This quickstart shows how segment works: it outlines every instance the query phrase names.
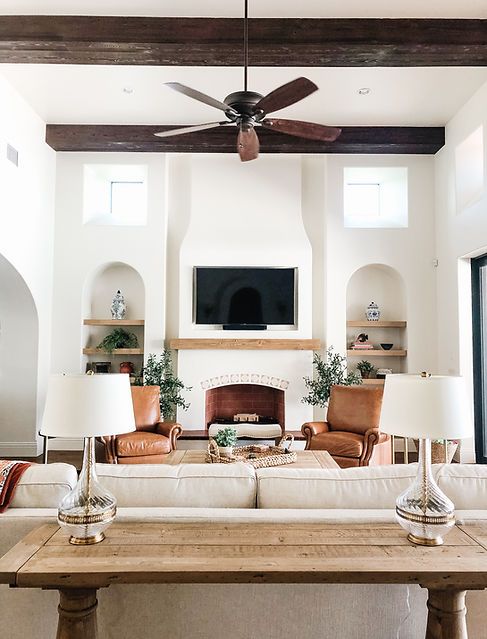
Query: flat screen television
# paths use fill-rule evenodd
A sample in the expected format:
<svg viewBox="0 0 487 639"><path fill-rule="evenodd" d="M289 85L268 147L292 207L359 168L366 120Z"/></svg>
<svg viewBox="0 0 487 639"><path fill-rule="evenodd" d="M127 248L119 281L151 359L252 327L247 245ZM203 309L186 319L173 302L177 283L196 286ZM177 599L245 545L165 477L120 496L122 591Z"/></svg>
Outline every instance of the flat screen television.
<svg viewBox="0 0 487 639"><path fill-rule="evenodd" d="M296 304L297 268L249 267L194 267L194 320L196 325L221 325L225 328L264 328L268 326L295 326Z"/></svg>

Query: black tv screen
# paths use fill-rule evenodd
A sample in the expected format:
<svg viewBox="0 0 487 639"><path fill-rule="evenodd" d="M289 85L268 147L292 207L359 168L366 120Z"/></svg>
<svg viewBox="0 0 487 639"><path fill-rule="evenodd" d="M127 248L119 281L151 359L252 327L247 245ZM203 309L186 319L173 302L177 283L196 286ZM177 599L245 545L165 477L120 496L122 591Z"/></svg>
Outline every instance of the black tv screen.
<svg viewBox="0 0 487 639"><path fill-rule="evenodd" d="M234 267L195 267L195 323L202 325L295 325L295 288L296 268Z"/></svg>

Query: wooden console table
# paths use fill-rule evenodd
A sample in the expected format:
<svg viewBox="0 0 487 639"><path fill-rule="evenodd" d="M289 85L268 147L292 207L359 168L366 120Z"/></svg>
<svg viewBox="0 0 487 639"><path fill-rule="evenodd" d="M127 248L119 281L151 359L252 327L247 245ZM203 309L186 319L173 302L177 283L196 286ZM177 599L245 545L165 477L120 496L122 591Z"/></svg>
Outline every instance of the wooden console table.
<svg viewBox="0 0 487 639"><path fill-rule="evenodd" d="M44 525L29 534L0 560L0 582L19 587L59 589L60 595L58 639L96 639L97 589L107 587L111 584L182 583L279 583L418 584L429 590L426 639L466 639L465 590L487 588L487 524L457 526L446 538L444 546L434 548L415 546L408 542L404 532L397 524L352 525L282 524L260 523L247 524L189 523L116 523L109 528L105 541L94 546L78 547L70 545L56 524Z"/></svg>

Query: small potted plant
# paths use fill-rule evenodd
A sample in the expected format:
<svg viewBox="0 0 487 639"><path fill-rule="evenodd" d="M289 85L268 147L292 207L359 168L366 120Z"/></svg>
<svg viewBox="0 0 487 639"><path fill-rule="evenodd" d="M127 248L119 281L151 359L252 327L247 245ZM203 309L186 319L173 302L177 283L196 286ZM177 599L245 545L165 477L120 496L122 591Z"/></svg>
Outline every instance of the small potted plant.
<svg viewBox="0 0 487 639"><path fill-rule="evenodd" d="M136 335L133 333L129 332L122 328L115 328L98 344L97 348L105 351L110 354L116 349L127 348L127 349L138 348L138 341Z"/></svg>
<svg viewBox="0 0 487 639"><path fill-rule="evenodd" d="M360 374L363 379L369 379L371 376L374 369L373 365L368 361L366 360L361 360L357 365L357 369L360 373Z"/></svg>
<svg viewBox="0 0 487 639"><path fill-rule="evenodd" d="M231 456L233 452L233 448L237 442L237 430L229 426L219 430L215 435L214 439L219 448L220 455L227 456Z"/></svg>

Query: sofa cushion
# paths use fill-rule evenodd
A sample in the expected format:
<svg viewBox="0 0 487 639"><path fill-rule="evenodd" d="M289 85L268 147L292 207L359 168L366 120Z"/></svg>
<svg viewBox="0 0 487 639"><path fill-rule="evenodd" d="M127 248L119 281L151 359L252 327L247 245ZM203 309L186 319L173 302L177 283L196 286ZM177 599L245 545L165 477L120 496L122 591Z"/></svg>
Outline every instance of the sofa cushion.
<svg viewBox="0 0 487 639"><path fill-rule="evenodd" d="M165 454L171 452L171 444L169 439L163 435L147 432L137 431L135 432L119 435L116 437L116 451L118 456L123 457L134 457L148 455L156 455Z"/></svg>
<svg viewBox="0 0 487 639"><path fill-rule="evenodd" d="M51 464L33 464L24 472L16 488L15 494L10 506L12 508L57 508L62 499L75 485L77 481L77 472L74 466L63 463L55 463Z"/></svg>
<svg viewBox="0 0 487 639"><path fill-rule="evenodd" d="M256 500L256 480L254 468L245 464L193 464L171 465L165 464L151 465L147 464L129 465L96 464L99 481L117 498L119 507L176 507L255 508Z"/></svg>
<svg viewBox="0 0 487 639"><path fill-rule="evenodd" d="M396 499L411 483L417 472L417 464L380 466L339 469L293 469L289 467L270 468L257 470L258 492L258 508L281 508L362 509L394 509Z"/></svg>
<svg viewBox="0 0 487 639"><path fill-rule="evenodd" d="M487 466L478 464L443 464L434 467L437 471L437 482L440 488L453 502L456 510L487 510Z"/></svg>
<svg viewBox="0 0 487 639"><path fill-rule="evenodd" d="M363 451L363 436L355 433L335 431L330 431L313 436L310 443L310 449L315 450L327 450L330 454L340 456L359 458Z"/></svg>

